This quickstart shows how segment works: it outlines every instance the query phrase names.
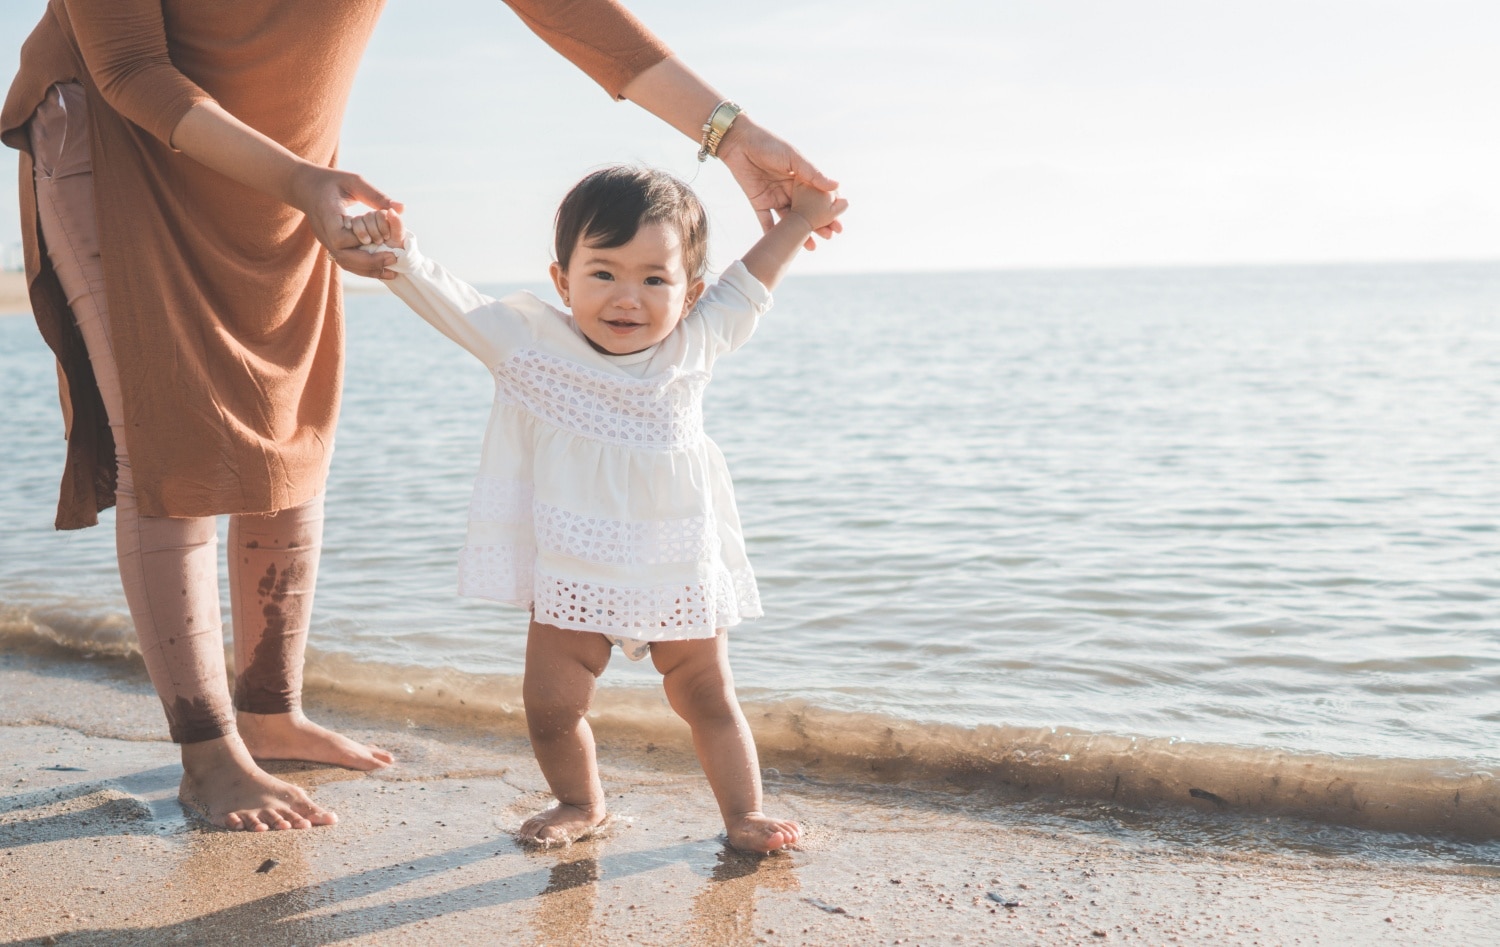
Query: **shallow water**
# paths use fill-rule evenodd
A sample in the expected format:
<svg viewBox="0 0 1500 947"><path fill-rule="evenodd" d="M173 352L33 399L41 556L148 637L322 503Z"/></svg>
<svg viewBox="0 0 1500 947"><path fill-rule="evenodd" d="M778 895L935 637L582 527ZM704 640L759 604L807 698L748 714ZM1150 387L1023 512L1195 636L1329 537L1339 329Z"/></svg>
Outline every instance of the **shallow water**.
<svg viewBox="0 0 1500 947"><path fill-rule="evenodd" d="M1279 751L1432 760L1433 773L1460 774L1500 764L1492 733L1500 717L1500 441L1500 264L1095 271L793 278L747 348L723 361L708 395L707 426L728 457L768 616L731 633L741 695L770 715L798 713L932 734L988 726L1055 732L1053 751L1106 734L1239 748L1246 780ZM521 611L455 598L454 566L491 389L485 370L388 296L350 296L348 388L331 483L312 670L351 688L404 694L436 674L455 690L509 704L526 624ZM0 378L7 392L0 427L0 624L12 635L48 634L89 646L129 640L108 527L60 535L50 529L62 448L52 365L30 319L0 318ZM654 671L618 658L603 680L623 697L654 684Z"/></svg>

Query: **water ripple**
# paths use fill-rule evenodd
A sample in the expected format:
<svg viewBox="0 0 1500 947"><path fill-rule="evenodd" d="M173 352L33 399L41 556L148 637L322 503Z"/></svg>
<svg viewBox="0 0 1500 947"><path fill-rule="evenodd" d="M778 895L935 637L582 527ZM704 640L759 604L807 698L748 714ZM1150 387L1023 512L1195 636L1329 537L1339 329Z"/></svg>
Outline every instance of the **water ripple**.
<svg viewBox="0 0 1500 947"><path fill-rule="evenodd" d="M1481 264L792 279L746 349L723 361L709 392L707 426L728 457L768 616L732 633L737 680L759 697L941 723L1059 727L1321 752L1500 760L1492 739L1500 708L1500 318L1500 266ZM525 613L453 596L455 564L491 386L488 373L389 298L350 299L348 387L332 477L315 637L322 648L392 665L450 665L474 674L520 671ZM49 529L62 447L51 360L27 320L0 319L5 491L0 491L0 603L23 614L123 615L107 529L58 535ZM653 672L617 661L604 681L650 682Z"/></svg>

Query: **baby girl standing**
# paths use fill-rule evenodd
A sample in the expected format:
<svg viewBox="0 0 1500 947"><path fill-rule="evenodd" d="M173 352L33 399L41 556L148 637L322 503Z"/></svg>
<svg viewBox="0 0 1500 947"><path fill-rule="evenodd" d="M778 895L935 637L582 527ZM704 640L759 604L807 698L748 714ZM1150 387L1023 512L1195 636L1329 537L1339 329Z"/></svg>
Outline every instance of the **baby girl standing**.
<svg viewBox="0 0 1500 947"><path fill-rule="evenodd" d="M608 816L587 715L595 686L616 643L633 659L651 656L673 709L686 720L733 846L762 853L796 843L800 827L763 814L760 772L753 738L736 699L728 657L727 629L762 613L754 574L748 562L725 459L702 429L702 400L715 360L748 340L775 287L810 234L833 223L848 205L836 195L798 186L788 213L706 290L707 218L692 190L669 175L644 169L612 168L591 174L569 192L557 213L552 277L568 313L523 292L495 301L425 258L392 211L375 211L347 222L364 243L398 253L390 288L421 316L484 362L496 379L496 393L471 506L467 541L460 560L460 593L529 607L531 611L523 691L533 751L558 803L522 825L521 839L538 844L563 844L589 833Z"/></svg>

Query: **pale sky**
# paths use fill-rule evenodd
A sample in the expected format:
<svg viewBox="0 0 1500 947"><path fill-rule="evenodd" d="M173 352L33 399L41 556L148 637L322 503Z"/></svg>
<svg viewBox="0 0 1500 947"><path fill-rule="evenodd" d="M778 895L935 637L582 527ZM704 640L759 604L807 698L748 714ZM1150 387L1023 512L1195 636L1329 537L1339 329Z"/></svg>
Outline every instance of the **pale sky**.
<svg viewBox="0 0 1500 947"><path fill-rule="evenodd" d="M629 4L691 67L839 179L851 204L844 236L798 263L797 272L927 271L991 268L1500 258L1500 54L1500 5L1490 0L1175 0L919 0L765 0L749 6L688 0L634 0ZM714 263L721 267L745 250L759 230L724 168L695 162L695 145L630 104L616 103L528 32L498 0L390 0L359 75L345 123L341 161L408 204L408 219L430 253L470 281L544 279L552 210L568 186L594 167L621 161L649 162L692 180L714 215ZM0 71L8 75L45 0L6 0L0 7ZM15 187L0 185L0 247L18 242ZM14 181L15 153L0 151L0 177Z"/></svg>

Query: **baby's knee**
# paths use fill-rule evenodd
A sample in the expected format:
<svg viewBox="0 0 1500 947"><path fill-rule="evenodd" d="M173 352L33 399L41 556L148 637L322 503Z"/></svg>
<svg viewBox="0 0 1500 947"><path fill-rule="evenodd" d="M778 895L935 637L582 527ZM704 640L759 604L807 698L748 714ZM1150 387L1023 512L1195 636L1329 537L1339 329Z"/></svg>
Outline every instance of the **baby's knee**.
<svg viewBox="0 0 1500 947"><path fill-rule="evenodd" d="M712 669L706 669L697 673L674 675L668 675L664 680L670 703L679 715L689 720L701 720L732 717L738 714L738 705L732 687L726 678Z"/></svg>

